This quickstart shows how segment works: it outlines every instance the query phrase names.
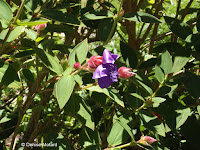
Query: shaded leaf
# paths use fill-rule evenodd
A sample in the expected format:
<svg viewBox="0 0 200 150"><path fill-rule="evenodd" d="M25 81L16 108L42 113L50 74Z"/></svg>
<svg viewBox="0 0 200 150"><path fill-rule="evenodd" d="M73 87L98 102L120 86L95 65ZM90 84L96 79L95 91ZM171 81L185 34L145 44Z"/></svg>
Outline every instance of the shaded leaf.
<svg viewBox="0 0 200 150"><path fill-rule="evenodd" d="M35 48L35 51L39 58L40 58L47 68L48 68L59 75L60 75L64 72L63 71L61 64L60 65L58 59L49 54L43 50L39 49L40 48Z"/></svg>
<svg viewBox="0 0 200 150"><path fill-rule="evenodd" d="M154 16L147 13L141 12L127 12L129 13L125 13L123 16L124 19L136 22L140 22L151 23L161 23L161 21L157 18Z"/></svg>
<svg viewBox="0 0 200 150"><path fill-rule="evenodd" d="M100 136L98 131L96 130L94 130L94 131L86 127L86 128L82 130L80 134L79 141L80 145L84 147L85 148L87 148L89 146L95 145L99 147L101 142Z"/></svg>
<svg viewBox="0 0 200 150"><path fill-rule="evenodd" d="M7 62L0 61L0 80L1 84L6 85L8 85L14 82L15 81L19 81L19 78L16 70Z"/></svg>
<svg viewBox="0 0 200 150"><path fill-rule="evenodd" d="M120 42L120 48L122 55L122 56L124 60L128 66L128 67L135 68L137 67L137 63L138 59L137 61L137 56L133 49L128 45L125 43L121 41Z"/></svg>
<svg viewBox="0 0 200 150"><path fill-rule="evenodd" d="M171 130L173 129L177 129L178 128L186 122L184 121L186 121L190 114L190 108L187 108L183 106L179 103L175 103L169 107L168 112L166 119L166 123Z"/></svg>
<svg viewBox="0 0 200 150"><path fill-rule="evenodd" d="M186 39L187 36L193 33L193 32L189 25L175 18L170 17L166 16L164 17L167 24L170 30L179 37L183 39Z"/></svg>
<svg viewBox="0 0 200 150"><path fill-rule="evenodd" d="M140 118L142 121L144 126L148 129L154 132L155 132L160 135L165 137L165 129L164 124L160 122L160 121L157 117L145 110L141 110L139 113Z"/></svg>
<svg viewBox="0 0 200 150"><path fill-rule="evenodd" d="M112 99L121 106L124 107L124 103L121 98L116 89L108 88L103 88L105 89L100 88L97 84L97 86L94 86L87 88L87 90L92 91L94 91L100 93L104 93L105 94Z"/></svg>
<svg viewBox="0 0 200 150"><path fill-rule="evenodd" d="M68 13L64 13L60 11L52 9L51 10L43 11L41 14L46 17L51 19L57 21L68 24L73 25L79 25L77 26L81 25L81 22L73 15Z"/></svg>
<svg viewBox="0 0 200 150"><path fill-rule="evenodd" d="M17 58L27 57L31 55L35 54L35 51L31 49L29 50L20 51L20 52L15 54L14 57Z"/></svg>
<svg viewBox="0 0 200 150"><path fill-rule="evenodd" d="M73 94L70 99L69 101L64 108L64 111L67 113L76 117L86 126L91 129L94 130L95 126L94 128L94 122L92 114L92 112L89 106L86 105L86 104L79 95L75 94Z"/></svg>
<svg viewBox="0 0 200 150"><path fill-rule="evenodd" d="M29 69L23 69L22 72L25 78L29 81L33 83L34 81L34 77L32 73Z"/></svg>
<svg viewBox="0 0 200 150"><path fill-rule="evenodd" d="M113 17L114 15L111 11L105 10L102 10L98 11L94 11L88 12L83 15L83 20L96 20L100 19L109 18Z"/></svg>
<svg viewBox="0 0 200 150"><path fill-rule="evenodd" d="M192 97L193 95L193 97L198 99L200 96L200 77L192 73L188 72L186 72L185 75L186 76L184 82L184 84L187 90L190 94Z"/></svg>
<svg viewBox="0 0 200 150"><path fill-rule="evenodd" d="M129 118L125 118L122 116L118 119L121 121L115 121L111 128L107 138L108 143L110 144L108 145L115 146L121 144L126 141L129 137L128 135L129 135L128 133L122 125L121 123L122 121L124 125L125 124L128 126L127 124L130 122Z"/></svg>
<svg viewBox="0 0 200 150"><path fill-rule="evenodd" d="M98 26L98 35L100 40L104 42L106 42L106 40L107 40L113 26L114 22L113 18L108 18L101 20ZM113 35L111 36L113 36L115 32L113 32Z"/></svg>

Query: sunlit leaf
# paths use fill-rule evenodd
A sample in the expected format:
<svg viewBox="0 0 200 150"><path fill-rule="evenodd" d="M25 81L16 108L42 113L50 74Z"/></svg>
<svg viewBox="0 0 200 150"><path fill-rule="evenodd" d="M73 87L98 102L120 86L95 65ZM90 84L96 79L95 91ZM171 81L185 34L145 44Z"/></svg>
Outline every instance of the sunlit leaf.
<svg viewBox="0 0 200 150"><path fill-rule="evenodd" d="M57 99L60 109L61 109L65 106L69 99L73 91L75 85L75 81L73 76L71 75L66 75L62 77L61 77L57 83L56 84L54 90L55 96Z"/></svg>

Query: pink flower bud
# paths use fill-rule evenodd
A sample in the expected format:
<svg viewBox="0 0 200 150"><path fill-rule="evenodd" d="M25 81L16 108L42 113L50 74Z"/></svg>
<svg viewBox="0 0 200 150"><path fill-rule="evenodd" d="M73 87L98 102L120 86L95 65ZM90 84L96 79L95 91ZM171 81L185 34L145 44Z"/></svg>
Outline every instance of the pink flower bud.
<svg viewBox="0 0 200 150"><path fill-rule="evenodd" d="M74 67L77 71L80 67L81 69L81 67L80 63L76 62L73 66L73 69Z"/></svg>
<svg viewBox="0 0 200 150"><path fill-rule="evenodd" d="M119 74L119 78L125 78L123 79L128 78L132 76L137 74L129 71L133 68L121 67L118 69Z"/></svg>
<svg viewBox="0 0 200 150"><path fill-rule="evenodd" d="M46 28L47 24L45 22L44 24L36 25L35 28L37 31L37 33L38 35L40 30L44 30Z"/></svg>
<svg viewBox="0 0 200 150"><path fill-rule="evenodd" d="M96 68L103 63L103 57L98 55L95 55L91 57L88 61L88 69L91 71L95 71Z"/></svg>
<svg viewBox="0 0 200 150"><path fill-rule="evenodd" d="M138 143L149 146L149 144L151 144L157 141L157 140L149 136L141 136L140 140L136 142Z"/></svg>

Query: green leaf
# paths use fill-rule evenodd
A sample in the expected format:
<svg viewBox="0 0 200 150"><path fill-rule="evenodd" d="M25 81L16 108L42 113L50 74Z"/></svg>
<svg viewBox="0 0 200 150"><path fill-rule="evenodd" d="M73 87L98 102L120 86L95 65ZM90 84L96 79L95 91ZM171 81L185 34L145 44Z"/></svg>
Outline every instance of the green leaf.
<svg viewBox="0 0 200 150"><path fill-rule="evenodd" d="M103 93L112 99L118 104L123 107L124 107L124 103L121 98L119 94L116 89L108 88L103 88L105 89L100 88L97 84L97 86L94 86L87 88L87 90L92 91L98 92L99 93Z"/></svg>
<svg viewBox="0 0 200 150"><path fill-rule="evenodd" d="M101 20L98 26L98 35L100 40L104 42L107 40L113 26L114 22L113 18L108 18ZM113 36L115 32L113 32L113 35L111 36Z"/></svg>
<svg viewBox="0 0 200 150"><path fill-rule="evenodd" d="M126 115L127 116L123 115L125 116L120 116L120 118L114 118L114 121L117 121L127 132L133 141L134 141L134 136L132 132L132 130L129 126L128 123L130 122L127 122L131 120L130 114ZM127 119L128 117L128 121Z"/></svg>
<svg viewBox="0 0 200 150"><path fill-rule="evenodd" d="M200 105L198 105L197 108L197 110L200 116Z"/></svg>
<svg viewBox="0 0 200 150"><path fill-rule="evenodd" d="M149 112L145 110L141 110L139 113L140 119L142 120L144 127L145 127L150 130L157 133L158 134L165 137L165 128L163 123L161 123L159 119L155 116Z"/></svg>
<svg viewBox="0 0 200 150"><path fill-rule="evenodd" d="M144 93L143 97L149 96L153 94L152 85L152 84L149 79L148 79L146 75L144 75L144 73L140 71L138 71L135 77L136 78L132 78L133 83L136 85L137 85L138 88L140 88L140 90L144 92L143 95Z"/></svg>
<svg viewBox="0 0 200 150"><path fill-rule="evenodd" d="M35 54L35 51L31 49L29 50L20 51L20 52L15 54L14 57L16 58L20 58L27 57L31 55Z"/></svg>
<svg viewBox="0 0 200 150"><path fill-rule="evenodd" d="M88 12L83 15L83 20L96 20L100 19L109 18L113 17L115 15L110 11L106 10L103 10L99 11L98 12L96 11Z"/></svg>
<svg viewBox="0 0 200 150"><path fill-rule="evenodd" d="M111 128L107 138L107 140L109 144L109 145L114 146L121 144L126 141L129 137L128 135L129 135L128 133L123 126L124 124L125 126L126 124L126 128L128 126L128 131L130 128L128 125L129 122L130 122L129 118L120 117L119 120L121 121L115 121ZM122 121L123 123L123 124L122 126Z"/></svg>
<svg viewBox="0 0 200 150"><path fill-rule="evenodd" d="M9 36L8 37L8 38L6 42L10 42L14 40L21 35L24 31L25 27L21 26L16 27L14 30L12 30ZM7 34L7 33L9 29L5 29L7 30L3 30L0 35L0 39L2 39L3 40Z"/></svg>
<svg viewBox="0 0 200 150"><path fill-rule="evenodd" d="M49 144L47 143L53 144L45 147L46 146L44 146L46 150L50 150L54 149L61 150L71 150L70 145L67 141L64 136L59 133L58 133L54 131L50 131L43 137L45 137L44 139L44 143L45 143ZM55 144L57 145L52 145Z"/></svg>
<svg viewBox="0 0 200 150"><path fill-rule="evenodd" d="M159 45L153 49L153 53L159 53L163 52L167 50L169 52L176 52L178 50L184 50L184 49L181 44L172 42L166 42L168 43L163 43Z"/></svg>
<svg viewBox="0 0 200 150"><path fill-rule="evenodd" d="M15 82L16 80L18 83L19 79L19 78L16 70L7 62L0 61L0 80L1 84L6 85L10 85L10 84Z"/></svg>
<svg viewBox="0 0 200 150"><path fill-rule="evenodd" d="M51 32L55 32L62 33L62 32L66 33L70 33L75 31L75 29L73 28L74 27L66 24L48 24L46 28L45 27L44 31Z"/></svg>
<svg viewBox="0 0 200 150"><path fill-rule="evenodd" d="M163 82L163 81L165 77L164 72L161 67L160 68L157 64L155 67L155 75L157 79L160 83Z"/></svg>
<svg viewBox="0 0 200 150"><path fill-rule="evenodd" d="M25 78L29 81L33 83L34 81L34 77L32 73L29 69L23 69L22 72Z"/></svg>
<svg viewBox="0 0 200 150"><path fill-rule="evenodd" d="M68 102L64 108L64 111L70 115L72 115L76 117L78 119L89 128L93 130L94 130L95 126L94 127L94 122L91 109L90 108L90 107L86 105L86 104L79 95L75 94L73 94ZM68 89L66 87L66 90L69 90L70 86L69 88L67 85ZM68 93L68 91L66 92L65 90L65 93Z"/></svg>
<svg viewBox="0 0 200 150"><path fill-rule="evenodd" d="M76 62L75 58L76 58L77 55L78 60L80 63L81 65L85 60L87 55L88 49L88 42L86 38L85 40L80 43L75 47L74 48L71 52L68 59L69 61L69 66L72 67L73 67L73 66Z"/></svg>
<svg viewBox="0 0 200 150"><path fill-rule="evenodd" d="M136 22L140 22L151 23L161 23L161 21L157 18L154 16L147 13L141 12L127 12L129 13L125 13L123 16L124 19Z"/></svg>
<svg viewBox="0 0 200 150"><path fill-rule="evenodd" d="M33 26L41 24L47 23L50 21L48 19L40 18L30 18L32 19L27 19L20 21L19 19L16 23L17 25L24 26Z"/></svg>
<svg viewBox="0 0 200 150"><path fill-rule="evenodd" d="M125 43L121 41L120 42L120 48L122 55L122 56L128 67L135 68L137 67L137 62L138 62L136 53L135 52L130 46Z"/></svg>
<svg viewBox="0 0 200 150"><path fill-rule="evenodd" d="M170 17L166 16L164 17L167 24L170 30L179 37L183 39L186 39L187 36L193 33L193 32L189 25L175 18Z"/></svg>
<svg viewBox="0 0 200 150"><path fill-rule="evenodd" d="M199 120L197 120L194 116L190 116L192 117L189 117L185 123L184 123L182 127L181 125L181 133L183 136L187 141L188 143L189 141L190 145L188 144L189 145L189 149L195 149L193 150L197 149L195 150L199 149L200 145L199 139L200 127Z"/></svg>
<svg viewBox="0 0 200 150"><path fill-rule="evenodd" d="M40 58L47 68L48 68L59 75L60 75L64 72L63 71L61 64L60 65L58 59L49 54L43 50L39 49L40 48L35 48L35 51L39 58Z"/></svg>
<svg viewBox="0 0 200 150"><path fill-rule="evenodd" d="M196 27L197 27L198 32L200 32L200 15L198 15L197 23Z"/></svg>
<svg viewBox="0 0 200 150"><path fill-rule="evenodd" d="M129 94L143 101L145 101L145 98L144 98L140 95L136 93L133 93Z"/></svg>
<svg viewBox="0 0 200 150"><path fill-rule="evenodd" d="M37 7L37 3L38 5L39 0L27 0L25 5L26 9L30 10L28 11L34 11Z"/></svg>
<svg viewBox="0 0 200 150"><path fill-rule="evenodd" d="M76 81L79 85L79 86L83 84L82 77L79 75L78 74L74 75L75 82Z"/></svg>
<svg viewBox="0 0 200 150"><path fill-rule="evenodd" d="M26 33L28 38L35 41L37 37L37 34L34 30L30 29L25 29L25 33Z"/></svg>
<svg viewBox="0 0 200 150"><path fill-rule="evenodd" d="M0 19L7 20L5 21L10 22L13 16L13 15L12 11L10 7L4 0L0 0L0 11L1 9L0 14Z"/></svg>
<svg viewBox="0 0 200 150"><path fill-rule="evenodd" d="M57 99L60 109L62 109L68 101L73 91L75 85L75 81L73 76L71 75L66 75L62 77L61 77L57 83L56 84L54 89L55 93L55 96Z"/></svg>
<svg viewBox="0 0 200 150"><path fill-rule="evenodd" d="M86 128L82 130L79 137L79 141L80 145L84 147L85 148L89 146L95 145L99 147L100 147L100 143L101 139L98 131L96 130L94 130L94 131L88 128Z"/></svg>
<svg viewBox="0 0 200 150"><path fill-rule="evenodd" d="M199 93L200 85L200 77L192 73L188 72L186 72L185 75L186 77L184 81L184 84L186 88L190 94L192 97L193 95L193 97L198 99L200 96L200 91Z"/></svg>
<svg viewBox="0 0 200 150"><path fill-rule="evenodd" d="M64 13L60 11L52 9L51 10L43 11L41 14L46 17L51 19L57 21L71 25L73 25L77 26L81 25L81 24L80 20L76 19L78 18L73 15L68 13Z"/></svg>
<svg viewBox="0 0 200 150"><path fill-rule="evenodd" d="M186 64L189 60L190 58L190 52L186 49L187 50L184 50L180 51L182 50L177 50L174 55L174 62L172 67L172 71L171 72L175 74L176 73L182 69Z"/></svg>
<svg viewBox="0 0 200 150"><path fill-rule="evenodd" d="M172 66L172 62L171 57L168 51L166 51L162 53L160 57L160 59L158 59L157 64L158 65L163 69L165 75L169 74L170 73L171 73Z"/></svg>
<svg viewBox="0 0 200 150"><path fill-rule="evenodd" d="M138 68L141 69L143 69L155 66L157 61L157 58L151 58L143 62L142 63Z"/></svg>
<svg viewBox="0 0 200 150"><path fill-rule="evenodd" d="M179 103L174 103L174 104L170 106L168 110L168 114L166 118L166 123L171 130L173 129L177 129L178 128L185 123L185 122L189 116L190 114L190 108L187 108L183 106Z"/></svg>
<svg viewBox="0 0 200 150"><path fill-rule="evenodd" d="M161 97L154 97L153 99L152 97L153 107L158 107L160 103L164 102L166 99Z"/></svg>

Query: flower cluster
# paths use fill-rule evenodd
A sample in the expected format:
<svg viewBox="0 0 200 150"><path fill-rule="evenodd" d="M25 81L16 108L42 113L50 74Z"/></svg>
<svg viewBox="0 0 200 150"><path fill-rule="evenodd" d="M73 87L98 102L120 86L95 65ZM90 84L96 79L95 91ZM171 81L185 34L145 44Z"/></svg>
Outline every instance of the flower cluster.
<svg viewBox="0 0 200 150"><path fill-rule="evenodd" d="M126 79L136 74L132 72L130 72L131 68L124 67L120 67L119 70L115 64L114 65L115 61L119 58L119 55L115 54L112 54L109 50L105 49L103 53L103 56L96 55L92 56L88 61L87 66L82 69L89 71L95 71L92 78L94 79L98 79L98 83L101 88L106 88L110 86L113 82L117 82L118 81L118 77L122 79ZM75 70L76 69L82 68L81 67L80 63L75 63L74 66Z"/></svg>

